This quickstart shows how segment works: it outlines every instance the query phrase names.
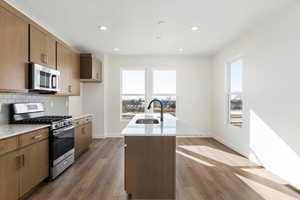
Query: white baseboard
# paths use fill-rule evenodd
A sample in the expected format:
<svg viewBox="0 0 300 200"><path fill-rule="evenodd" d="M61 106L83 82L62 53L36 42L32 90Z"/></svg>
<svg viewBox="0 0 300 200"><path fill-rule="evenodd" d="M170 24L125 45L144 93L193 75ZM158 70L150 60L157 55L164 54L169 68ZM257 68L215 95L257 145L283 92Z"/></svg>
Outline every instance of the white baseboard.
<svg viewBox="0 0 300 200"><path fill-rule="evenodd" d="M217 136L213 136L213 138L219 142L235 151L244 156L248 158L249 155L246 153L237 148L236 146L231 143L226 141L222 138Z"/></svg>

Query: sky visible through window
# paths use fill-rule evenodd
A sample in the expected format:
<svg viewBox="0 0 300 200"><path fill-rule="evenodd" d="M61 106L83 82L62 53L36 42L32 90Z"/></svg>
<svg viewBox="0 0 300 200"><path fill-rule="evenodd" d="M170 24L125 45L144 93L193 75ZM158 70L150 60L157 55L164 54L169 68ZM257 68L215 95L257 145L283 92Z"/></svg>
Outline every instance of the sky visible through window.
<svg viewBox="0 0 300 200"><path fill-rule="evenodd" d="M230 68L230 80L231 78L230 92L242 92L242 79L243 67L243 63L242 59L240 59L236 61L231 63Z"/></svg>
<svg viewBox="0 0 300 200"><path fill-rule="evenodd" d="M172 70L158 70L153 72L153 93L156 94L176 94L176 71Z"/></svg>
<svg viewBox="0 0 300 200"><path fill-rule="evenodd" d="M143 70L126 70L122 71L122 94L145 94L145 71Z"/></svg>

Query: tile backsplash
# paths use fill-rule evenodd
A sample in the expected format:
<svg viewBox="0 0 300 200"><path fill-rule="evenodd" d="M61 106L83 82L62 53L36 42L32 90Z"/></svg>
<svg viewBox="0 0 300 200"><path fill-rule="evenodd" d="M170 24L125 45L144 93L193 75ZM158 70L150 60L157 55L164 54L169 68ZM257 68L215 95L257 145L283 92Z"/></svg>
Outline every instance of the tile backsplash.
<svg viewBox="0 0 300 200"><path fill-rule="evenodd" d="M29 103L34 102L43 103L45 110L46 114L53 115L67 115L68 113L68 97L60 96L43 95L27 94L0 94L0 124L7 124L9 121L9 104L18 103Z"/></svg>

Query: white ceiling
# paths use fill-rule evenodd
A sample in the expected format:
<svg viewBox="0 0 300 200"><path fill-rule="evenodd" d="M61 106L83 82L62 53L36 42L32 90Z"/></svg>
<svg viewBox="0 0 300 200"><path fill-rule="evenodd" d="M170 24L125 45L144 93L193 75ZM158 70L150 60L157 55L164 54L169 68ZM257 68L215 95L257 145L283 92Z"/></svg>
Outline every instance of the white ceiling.
<svg viewBox="0 0 300 200"><path fill-rule="evenodd" d="M229 42L236 38L261 20L296 0L86 0L5 0L40 23L61 38L74 47L83 52L104 53L156 55L161 54L212 54ZM99 25L104 25L108 27L108 31L102 32L98 29ZM192 26L199 26L199 31L194 31L190 30ZM120 52L111 52L114 47L120 48ZM157 24L160 20L167 22L162 24ZM178 51L179 48L184 48L183 52ZM159 34L162 39L155 39Z"/></svg>

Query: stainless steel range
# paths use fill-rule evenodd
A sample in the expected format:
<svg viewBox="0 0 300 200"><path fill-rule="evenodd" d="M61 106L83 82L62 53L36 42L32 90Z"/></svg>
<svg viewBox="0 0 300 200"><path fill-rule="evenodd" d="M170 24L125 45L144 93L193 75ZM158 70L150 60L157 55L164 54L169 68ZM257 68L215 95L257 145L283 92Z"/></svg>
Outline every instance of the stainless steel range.
<svg viewBox="0 0 300 200"><path fill-rule="evenodd" d="M49 168L50 172L50 179L54 179L65 170L74 163L75 154L74 145L74 124L72 116L49 116L45 115L43 104L39 103L19 103L17 104L12 104L11 107L10 122L16 124L49 124L50 126L49 154L50 164Z"/></svg>

